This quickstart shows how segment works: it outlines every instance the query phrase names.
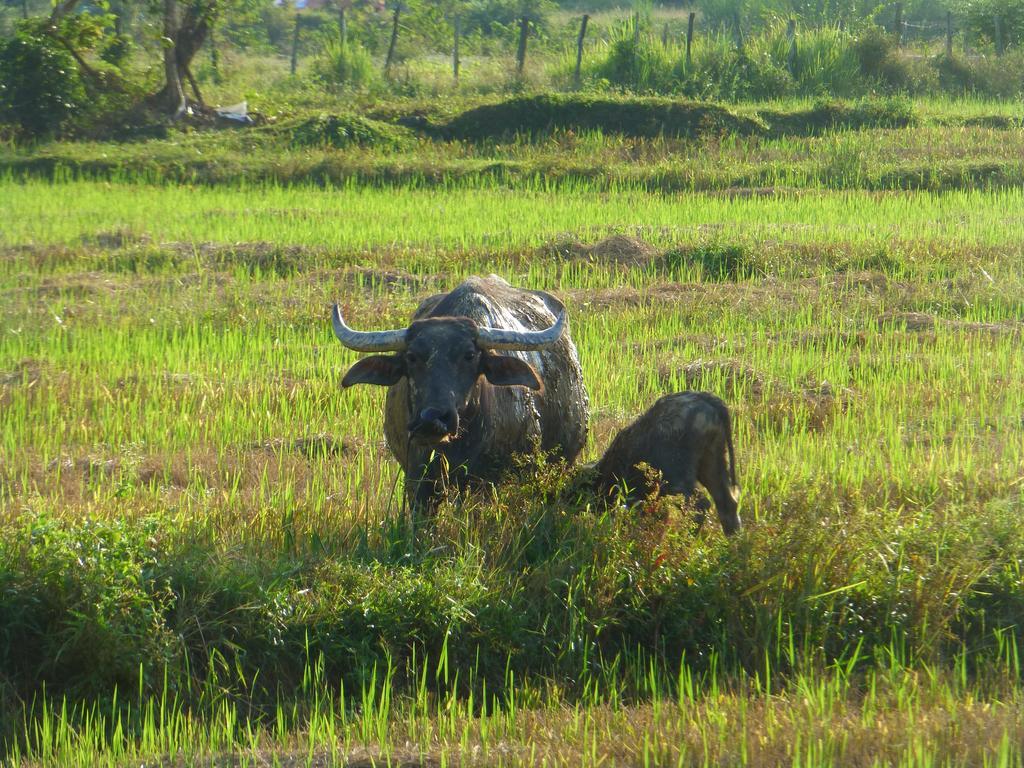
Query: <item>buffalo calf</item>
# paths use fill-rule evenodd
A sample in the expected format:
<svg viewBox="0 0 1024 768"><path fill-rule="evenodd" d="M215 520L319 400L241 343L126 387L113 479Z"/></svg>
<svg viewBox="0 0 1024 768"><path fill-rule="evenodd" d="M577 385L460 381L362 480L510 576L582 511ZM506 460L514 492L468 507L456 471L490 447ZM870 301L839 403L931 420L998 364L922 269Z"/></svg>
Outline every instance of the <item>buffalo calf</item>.
<svg viewBox="0 0 1024 768"><path fill-rule="evenodd" d="M606 494L623 482L628 490L627 500L631 503L653 494L694 496L698 480L708 491L715 504L718 516L725 533L730 535L740 530L741 524L737 509L737 488L730 416L727 406L720 398L705 392L682 392L663 396L647 411L619 433L596 466L599 488ZM655 481L655 476L638 468L641 463L661 473L660 486Z"/></svg>

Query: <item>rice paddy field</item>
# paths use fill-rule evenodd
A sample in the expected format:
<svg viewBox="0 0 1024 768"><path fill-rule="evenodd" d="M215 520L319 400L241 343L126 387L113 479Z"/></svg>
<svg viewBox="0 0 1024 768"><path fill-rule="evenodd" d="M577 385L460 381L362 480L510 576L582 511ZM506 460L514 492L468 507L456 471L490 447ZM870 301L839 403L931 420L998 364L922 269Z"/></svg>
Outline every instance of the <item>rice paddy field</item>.
<svg viewBox="0 0 1024 768"><path fill-rule="evenodd" d="M741 187L728 180L742 145L721 140L687 149L719 158L705 190L654 189L627 176L490 178L289 184L270 181L182 184L143 173L8 175L0 180L0 753L8 765L343 765L1020 766L1024 757L1024 691L1019 660L1024 602L1024 194L1014 182L931 190L876 187L870 174L792 175L787 186ZM474 274L495 274L564 299L589 390L592 420L585 460L597 459L615 432L664 393L694 388L718 393L732 407L744 531L732 540L670 499L625 510L590 496L573 468L524 457L501 487L444 505L433 524L413 532L402 504L401 476L382 439L383 389L339 387L355 357L332 337L328 310L338 300L357 329L402 326L420 300ZM930 127L832 134L813 140L841 147L831 162L868 169L904 144L921 168L964 160L964 145L995 154L1020 142L1020 129ZM631 152L593 137L596 148L640 173L648 160L669 166L686 145L636 141ZM585 160L561 138L535 150Z"/></svg>

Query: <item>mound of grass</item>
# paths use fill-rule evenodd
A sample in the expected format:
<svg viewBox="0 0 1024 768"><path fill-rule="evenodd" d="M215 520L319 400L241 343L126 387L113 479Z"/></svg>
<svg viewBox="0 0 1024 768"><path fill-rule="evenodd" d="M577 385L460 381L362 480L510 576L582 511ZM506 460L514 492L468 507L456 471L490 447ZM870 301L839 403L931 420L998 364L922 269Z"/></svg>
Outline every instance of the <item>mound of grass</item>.
<svg viewBox="0 0 1024 768"><path fill-rule="evenodd" d="M837 130L856 130L866 128L903 128L915 126L919 122L912 103L907 98L892 97L888 98L868 98L855 101L819 100L810 109L798 110L790 112L760 111L759 116L771 126L772 135L811 135Z"/></svg>
<svg viewBox="0 0 1024 768"><path fill-rule="evenodd" d="M328 147L341 149L355 146L385 149L398 149L408 144L409 134L405 129L387 124L365 117L353 115L336 115L322 114L303 121L291 129L291 141L293 145L307 147Z"/></svg>
<svg viewBox="0 0 1024 768"><path fill-rule="evenodd" d="M545 94L520 97L471 109L457 116L447 124L445 133L452 138L475 141L509 138L516 136L543 136L557 130L592 131L646 138L661 136L696 138L709 135L726 134L750 135L763 132L765 126L756 118L740 115L724 107L712 104L652 97L624 99L575 95Z"/></svg>

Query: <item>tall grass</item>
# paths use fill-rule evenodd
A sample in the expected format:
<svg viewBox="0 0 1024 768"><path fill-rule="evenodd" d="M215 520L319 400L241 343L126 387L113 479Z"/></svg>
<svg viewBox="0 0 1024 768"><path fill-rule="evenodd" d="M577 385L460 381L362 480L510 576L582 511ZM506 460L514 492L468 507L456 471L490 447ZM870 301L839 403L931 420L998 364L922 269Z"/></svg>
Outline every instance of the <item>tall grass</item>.
<svg viewBox="0 0 1024 768"><path fill-rule="evenodd" d="M612 660L634 680L644 704L624 702L615 680L583 671L585 698L578 706L549 691L541 708L531 701L532 692L511 678L500 695L477 687L475 696L455 697L435 669L444 670L444 653L435 660L418 660L402 671L387 663L374 667L359 687L350 690L332 685L318 658L309 659L296 700L278 699L260 722L248 719L208 681L209 697L201 712L183 705L176 695L134 706L120 698L110 710L41 696L8 753L9 765L125 765L164 760L169 755L186 764L232 759L237 765L290 764L341 764L358 758L380 763L413 762L507 765L628 763L711 767L724 764L744 766L795 765L1020 766L1020 687L1008 681L1020 672L1010 663L1002 681L968 688L958 674L926 667L907 667L894 656L861 673L857 656L827 670L807 670L779 682L772 662L766 659L756 672L727 675L719 666L697 676L682 667L676 676L637 657ZM392 697L388 685L400 670L417 682L407 695Z"/></svg>

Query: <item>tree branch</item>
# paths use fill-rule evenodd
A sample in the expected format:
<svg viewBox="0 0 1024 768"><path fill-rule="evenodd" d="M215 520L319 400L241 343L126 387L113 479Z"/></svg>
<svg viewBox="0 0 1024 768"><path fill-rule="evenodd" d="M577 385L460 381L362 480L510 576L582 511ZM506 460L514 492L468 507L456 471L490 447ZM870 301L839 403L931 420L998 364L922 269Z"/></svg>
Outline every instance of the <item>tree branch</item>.
<svg viewBox="0 0 1024 768"><path fill-rule="evenodd" d="M51 14L49 21L51 27L55 27L63 18L72 12L81 0L61 0L54 8Z"/></svg>

